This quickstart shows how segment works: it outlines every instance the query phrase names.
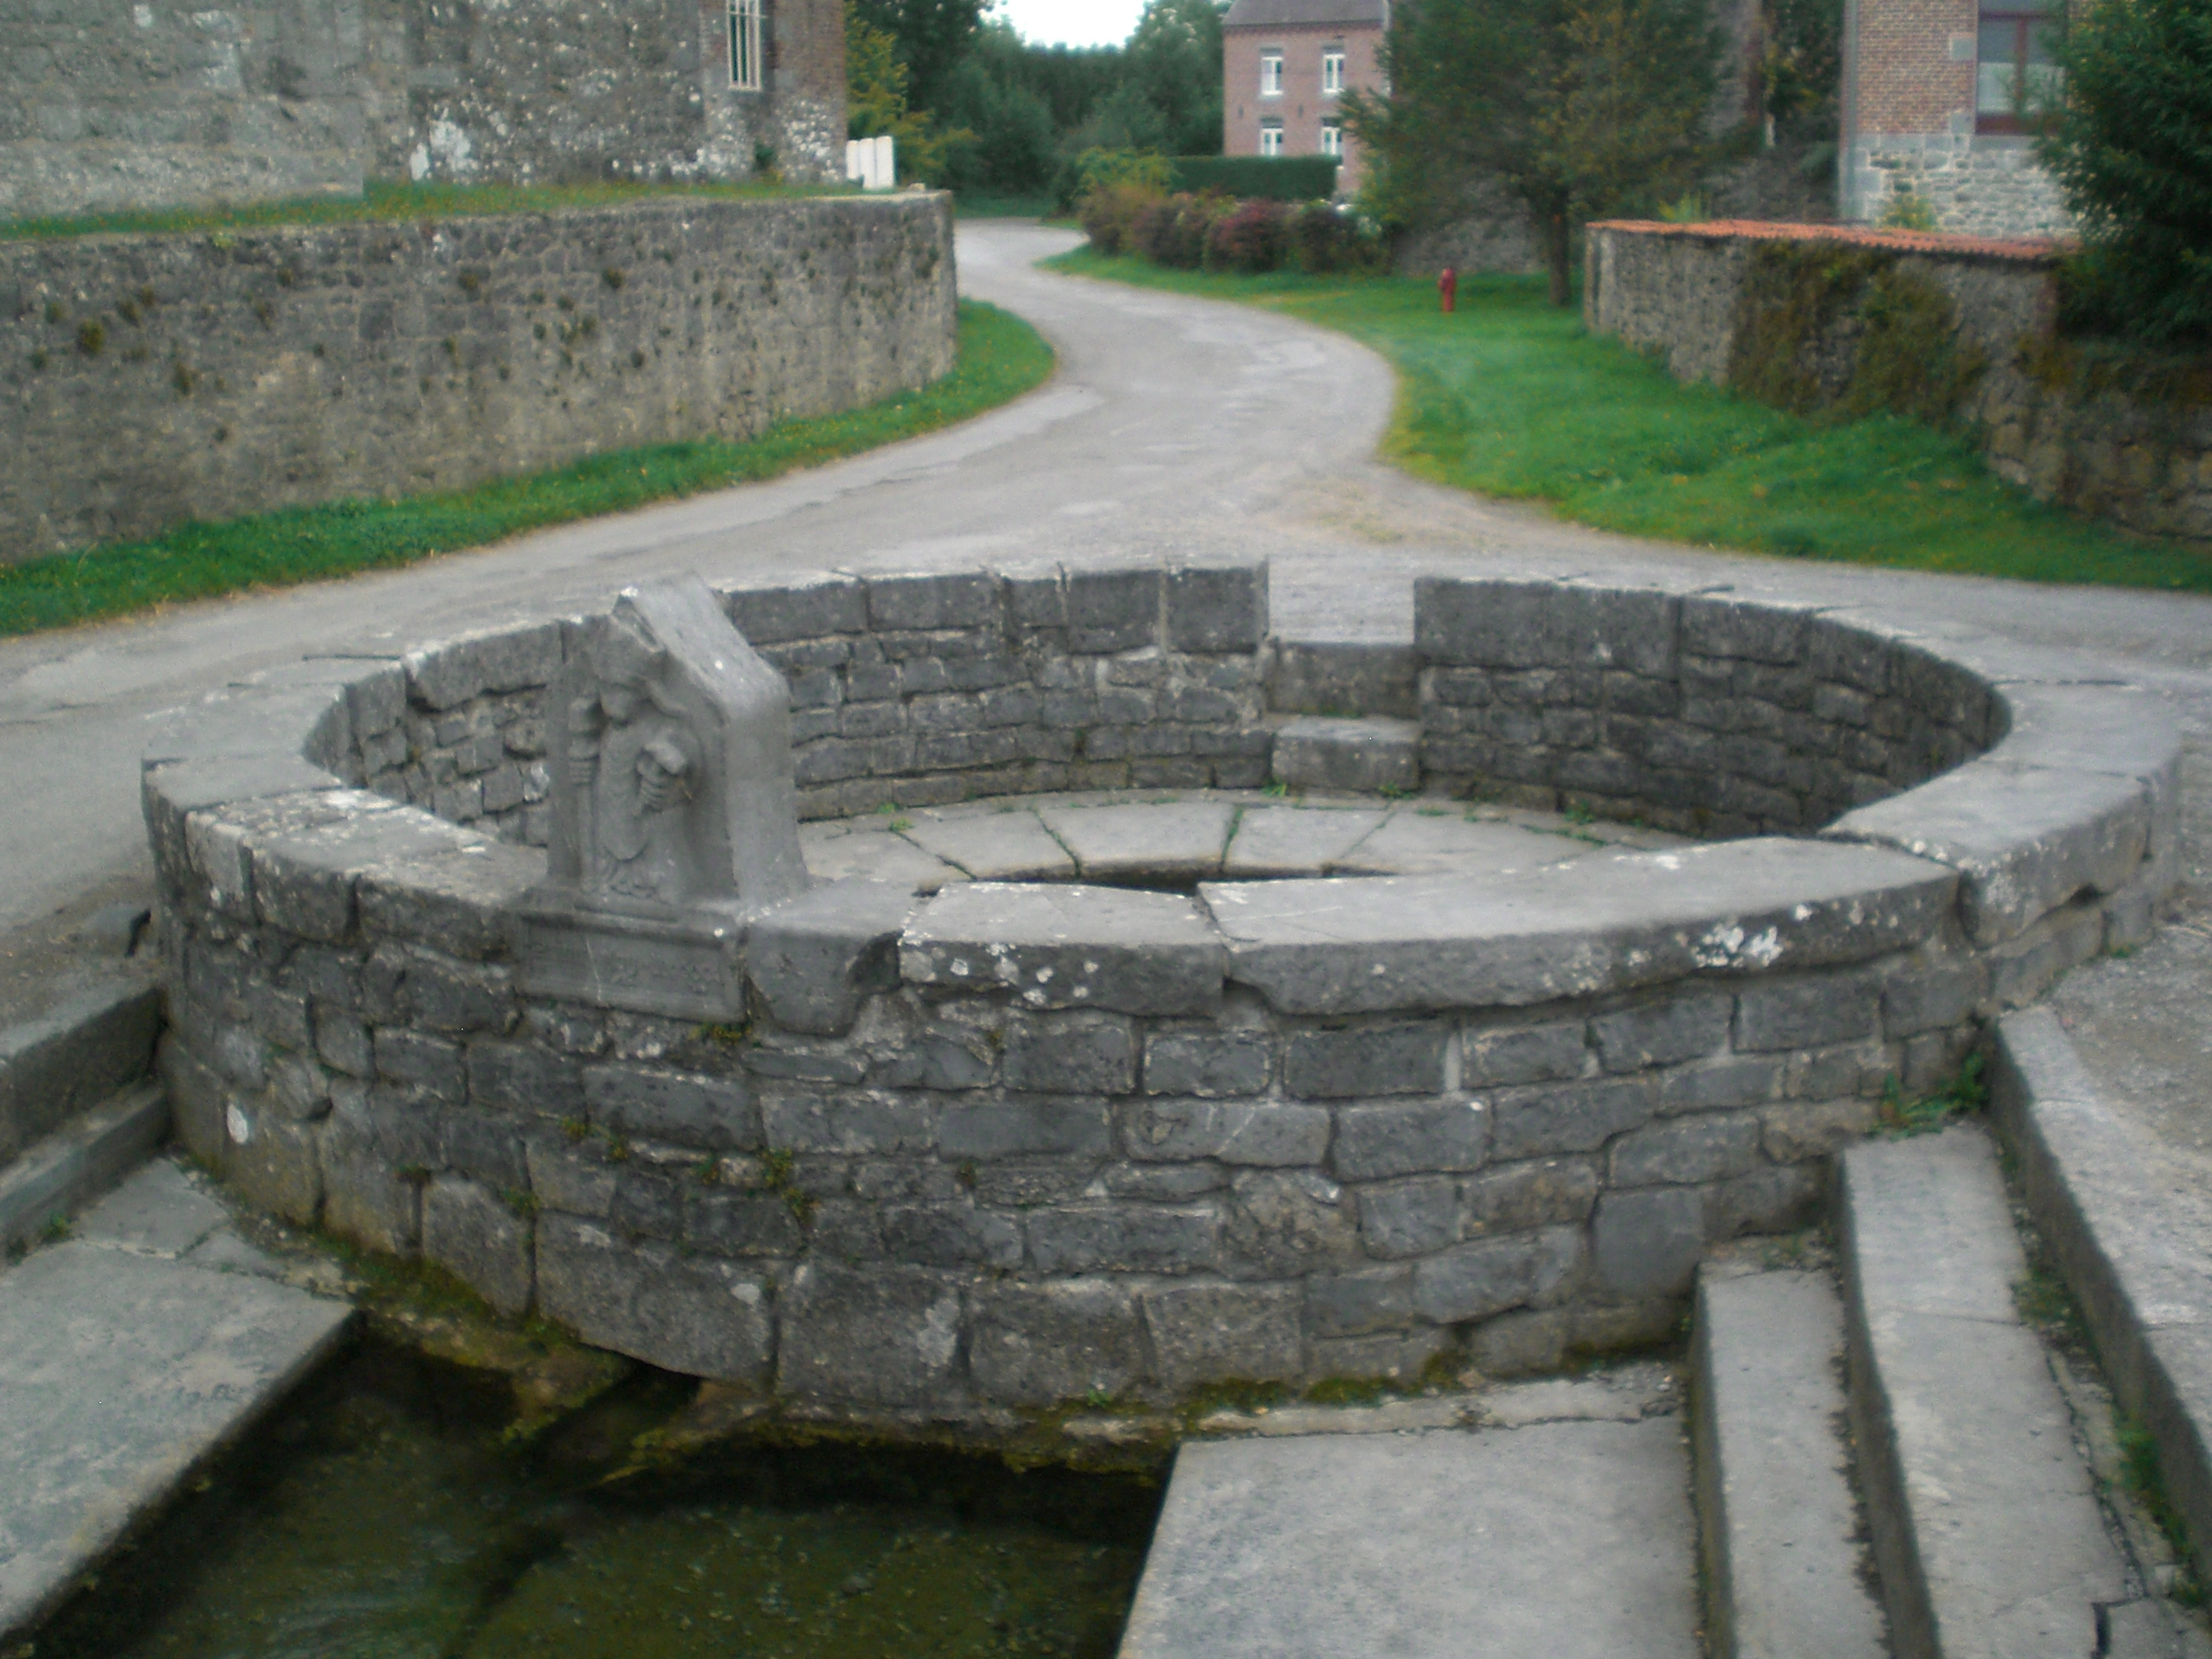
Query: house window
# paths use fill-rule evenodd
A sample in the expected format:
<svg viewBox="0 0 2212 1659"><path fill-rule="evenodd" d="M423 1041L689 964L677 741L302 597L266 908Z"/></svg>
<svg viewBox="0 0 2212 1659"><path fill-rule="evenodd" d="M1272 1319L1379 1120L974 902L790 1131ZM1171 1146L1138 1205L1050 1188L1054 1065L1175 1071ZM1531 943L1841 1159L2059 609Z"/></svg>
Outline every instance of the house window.
<svg viewBox="0 0 2212 1659"><path fill-rule="evenodd" d="M1260 62L1260 94L1263 96L1281 96L1283 90L1283 56L1280 51L1266 51L1261 53Z"/></svg>
<svg viewBox="0 0 2212 1659"><path fill-rule="evenodd" d="M1331 157L1340 157L1342 154L1342 130L1340 122L1332 119L1322 121L1320 131L1321 153Z"/></svg>
<svg viewBox="0 0 2212 1659"><path fill-rule="evenodd" d="M757 92L763 88L763 21L764 0L727 0L730 78L733 88Z"/></svg>
<svg viewBox="0 0 2212 1659"><path fill-rule="evenodd" d="M1283 155L1284 131L1281 123L1278 121L1262 122L1260 132L1260 155L1264 157L1279 157Z"/></svg>
<svg viewBox="0 0 2212 1659"><path fill-rule="evenodd" d="M1322 90L1324 96L1338 96L1344 91L1345 52L1340 49L1329 49L1323 52L1322 58Z"/></svg>
<svg viewBox="0 0 2212 1659"><path fill-rule="evenodd" d="M2035 0L1984 0L1978 27L1976 109L1978 130L1992 132L2031 131L2057 100L2061 72L2052 58L2053 36L2063 25L2063 14L2056 2L2046 6Z"/></svg>

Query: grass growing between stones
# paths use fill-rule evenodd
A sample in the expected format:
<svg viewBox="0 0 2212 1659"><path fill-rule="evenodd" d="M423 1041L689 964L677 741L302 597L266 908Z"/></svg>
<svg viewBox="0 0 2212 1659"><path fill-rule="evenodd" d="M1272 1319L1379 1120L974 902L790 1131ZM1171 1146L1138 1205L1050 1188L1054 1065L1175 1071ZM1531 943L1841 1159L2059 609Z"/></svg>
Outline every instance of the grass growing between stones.
<svg viewBox="0 0 2212 1659"><path fill-rule="evenodd" d="M2037 503L1991 473L1964 437L1887 414L1853 420L1795 416L1711 386L1679 385L1657 361L1585 331L1577 313L1547 305L1540 278L1463 277L1455 315L1443 315L1428 281L1391 277L1203 275L1083 249L1043 262L1051 269L1161 289L1256 304L1348 333L1389 359L1400 374L1396 413L1382 447L1383 458L1428 482L1510 499L1541 501L1567 520L1636 535L1800 558L2035 580L2212 592L2212 556L2184 545L2131 534Z"/></svg>
<svg viewBox="0 0 2212 1659"><path fill-rule="evenodd" d="M371 222L414 222L484 215L562 211L622 205L648 198L773 199L858 193L850 186L741 183L661 184L605 181L532 185L501 184L470 185L369 181L361 197L312 197L252 204L45 217L0 218L0 241L125 233L197 233Z"/></svg>
<svg viewBox="0 0 2212 1659"><path fill-rule="evenodd" d="M932 386L843 414L781 422L751 441L692 441L610 453L551 471L454 491L385 501L355 500L277 511L218 524L187 523L160 537L0 568L0 635L20 634L107 618L170 603L404 566L449 551L487 544L538 527L623 511L817 465L969 419L1032 389L1051 374L1054 355L1042 337L1020 319L981 302L961 302L958 367Z"/></svg>

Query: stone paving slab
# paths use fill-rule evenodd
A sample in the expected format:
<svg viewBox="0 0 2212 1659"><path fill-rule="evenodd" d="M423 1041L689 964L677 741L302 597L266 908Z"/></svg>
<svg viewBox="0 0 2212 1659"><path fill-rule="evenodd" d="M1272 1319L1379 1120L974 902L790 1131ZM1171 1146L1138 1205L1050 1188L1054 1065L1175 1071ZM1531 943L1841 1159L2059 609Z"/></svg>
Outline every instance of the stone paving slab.
<svg viewBox="0 0 2212 1659"><path fill-rule="evenodd" d="M1228 842L1235 810L1229 803L1215 800L1162 800L1099 806L1042 805L1037 811L1047 828L1076 858L1086 879L1101 879L1130 872L1196 878L1218 874Z"/></svg>
<svg viewBox="0 0 2212 1659"><path fill-rule="evenodd" d="M86 1237L39 1251L0 1280L0 1639L22 1630L57 1606L76 1581L210 1456L232 1441L320 1363L344 1336L352 1309L264 1278L172 1258L173 1248L205 1249L207 1208L172 1166L157 1164L85 1218Z"/></svg>
<svg viewBox="0 0 2212 1659"><path fill-rule="evenodd" d="M1389 816L1385 809L1286 805L1246 809L1239 820L1224 861L1223 874L1233 879L1316 874L1331 869Z"/></svg>
<svg viewBox="0 0 2212 1659"><path fill-rule="evenodd" d="M970 813L953 817L917 811L902 836L932 854L957 866L975 880L1073 880L1078 873L1074 858L1026 804L983 815Z"/></svg>
<svg viewBox="0 0 2212 1659"><path fill-rule="evenodd" d="M1418 809L1396 812L1336 863L1342 873L1396 876L1443 874L1478 865L1505 874L1559 864L1603 848L1563 835L1540 835L1516 823L1469 817L1456 805L1446 811Z"/></svg>
<svg viewBox="0 0 2212 1659"><path fill-rule="evenodd" d="M1401 1659L1474 1659L1525 1655L1547 1659L1695 1659L1699 1651L1687 1455L1680 1420L1665 1417L1634 1422L1547 1422L1523 1428L1194 1442L1182 1448L1121 1651L1121 1659L1334 1659L1364 1654Z"/></svg>
<svg viewBox="0 0 2212 1659"><path fill-rule="evenodd" d="M908 884L913 890L929 893L969 879L963 872L901 835L872 825L854 827L836 822L801 825L799 836L802 854L811 875L821 881L860 878Z"/></svg>

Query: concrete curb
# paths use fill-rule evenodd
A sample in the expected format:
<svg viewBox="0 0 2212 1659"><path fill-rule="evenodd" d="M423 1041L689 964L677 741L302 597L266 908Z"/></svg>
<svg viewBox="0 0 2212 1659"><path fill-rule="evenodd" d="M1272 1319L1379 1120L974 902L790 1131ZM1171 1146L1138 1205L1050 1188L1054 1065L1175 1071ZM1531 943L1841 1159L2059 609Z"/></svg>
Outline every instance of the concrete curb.
<svg viewBox="0 0 2212 1659"><path fill-rule="evenodd" d="M2200 1575L2212 1560L2212 1288L2201 1267L2185 1260L2156 1229L2154 1212L2139 1201L2150 1182L2148 1161L2134 1137L2107 1106L2051 1010L2039 1007L2007 1016L1998 1024L1990 1098L1997 1127L2014 1158L2031 1213L2057 1256L2061 1273L2081 1309L2118 1401L2153 1435L2167 1492L2187 1521Z"/></svg>

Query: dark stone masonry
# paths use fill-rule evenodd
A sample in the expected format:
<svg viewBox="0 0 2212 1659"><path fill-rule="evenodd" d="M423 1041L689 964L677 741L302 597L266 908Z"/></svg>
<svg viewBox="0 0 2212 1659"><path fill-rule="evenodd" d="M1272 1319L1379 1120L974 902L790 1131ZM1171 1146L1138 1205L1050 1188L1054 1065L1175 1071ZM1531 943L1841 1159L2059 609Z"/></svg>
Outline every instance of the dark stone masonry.
<svg viewBox="0 0 2212 1659"><path fill-rule="evenodd" d="M1257 793L1287 709L1266 688L1358 681L1355 653L1271 638L1263 569L1171 567L806 579L726 595L736 626L789 679L795 775L808 817L1073 790L1139 791L1041 809L1069 880L903 878L889 859L754 914L728 947L732 994L714 1018L674 1018L529 993L512 944L515 908L546 877L546 697L574 634L544 624L431 647L383 664L314 662L186 717L149 750L144 781L172 999L163 1061L185 1140L256 1203L382 1249L444 1263L507 1312L534 1308L596 1342L676 1370L759 1387L801 1415L988 1425L1081 1397L1171 1398L1223 1380L1408 1375L1439 1355L1505 1372L1664 1334L1710 1242L1798 1225L1816 1212L1835 1150L1871 1127L1886 1084L1924 1089L1954 1068L1991 1013L2034 1000L2067 965L2143 936L2175 877L2175 734L2140 694L2005 642L1712 595L1519 581L1422 581L1413 645L1425 805L1458 793L1642 818L1710 839L1426 874L1360 877L1316 854L1277 881L1238 878L1223 838L1284 804ZM1205 810L1216 812L1211 853L1163 854ZM1375 653L1376 686L1399 685L1404 648ZM975 838L1015 823L969 808Z"/></svg>
<svg viewBox="0 0 2212 1659"><path fill-rule="evenodd" d="M954 367L957 346L950 201L940 195L784 200L671 199L567 213L0 243L0 437L11 459L0 474L0 559L9 562L290 505L450 489L632 446L708 438L745 440L781 417L837 412L923 386Z"/></svg>

